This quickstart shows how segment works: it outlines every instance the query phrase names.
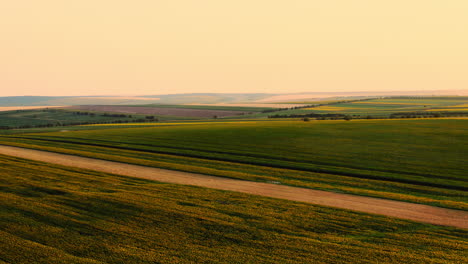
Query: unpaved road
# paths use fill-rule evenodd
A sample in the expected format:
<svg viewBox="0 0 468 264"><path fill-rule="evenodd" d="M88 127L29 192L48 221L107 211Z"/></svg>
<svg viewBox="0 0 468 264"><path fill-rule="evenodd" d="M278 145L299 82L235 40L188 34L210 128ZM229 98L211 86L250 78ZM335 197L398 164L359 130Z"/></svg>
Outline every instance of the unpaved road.
<svg viewBox="0 0 468 264"><path fill-rule="evenodd" d="M451 226L468 229L468 212L459 210L446 209L437 207L390 200L329 192L265 183L247 181L183 172L148 167L69 155L36 150L0 145L0 154L80 168L134 177L142 178L171 183L200 186L217 189L247 193L251 194L328 206L353 210L363 212L377 214L439 225Z"/></svg>

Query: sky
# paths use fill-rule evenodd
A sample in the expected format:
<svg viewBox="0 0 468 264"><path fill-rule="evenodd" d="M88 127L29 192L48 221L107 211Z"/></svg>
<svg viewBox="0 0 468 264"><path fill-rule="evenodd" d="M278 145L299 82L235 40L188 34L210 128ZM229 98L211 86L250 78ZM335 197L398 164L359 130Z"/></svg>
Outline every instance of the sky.
<svg viewBox="0 0 468 264"><path fill-rule="evenodd" d="M298 92L444 90L468 89L468 0L397 0L387 1L365 0L240 0L231 1L211 0L82 0L73 1L55 0L15 0L0 2L0 96L33 95L132 95L207 92L227 92L294 93Z"/></svg>

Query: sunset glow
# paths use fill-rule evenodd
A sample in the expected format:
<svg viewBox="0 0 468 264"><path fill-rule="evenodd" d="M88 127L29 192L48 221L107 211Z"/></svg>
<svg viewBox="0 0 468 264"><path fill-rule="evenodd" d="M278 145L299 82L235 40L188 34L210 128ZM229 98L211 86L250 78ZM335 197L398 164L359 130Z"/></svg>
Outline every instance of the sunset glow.
<svg viewBox="0 0 468 264"><path fill-rule="evenodd" d="M122 95L210 92L262 92L273 93L300 92L468 89L468 0L410 0L378 1L372 0L336 0L322 1L300 0L283 1L273 0L244 0L230 1L208 0L137 0L133 1L99 0L64 1L60 0L17 0L0 2L0 96L23 95Z"/></svg>

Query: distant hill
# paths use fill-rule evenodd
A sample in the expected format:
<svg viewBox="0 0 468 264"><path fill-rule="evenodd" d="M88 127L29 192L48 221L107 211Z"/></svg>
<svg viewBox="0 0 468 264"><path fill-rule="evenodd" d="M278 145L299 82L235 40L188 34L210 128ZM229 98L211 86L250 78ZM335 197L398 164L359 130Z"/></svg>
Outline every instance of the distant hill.
<svg viewBox="0 0 468 264"><path fill-rule="evenodd" d="M0 97L0 106L54 106L58 105L62 106L69 105L127 105L150 104L205 104L254 102L269 97L274 96L274 94L227 94L205 93L195 93L193 94L179 94L159 95L137 96L127 97L129 96L74 96L64 97L26 96L4 97Z"/></svg>
<svg viewBox="0 0 468 264"><path fill-rule="evenodd" d="M299 93L265 94L267 93L201 93L179 94L152 95L134 96L34 96L24 96L0 97L0 107L15 106L54 106L77 105L127 105L160 104L174 105L189 104L223 104L268 103L301 102L325 100L332 98L346 99L355 98L394 96L468 96L468 90L441 90L433 91L405 91L383 92L321 92Z"/></svg>
<svg viewBox="0 0 468 264"><path fill-rule="evenodd" d="M54 105L52 104L48 104L47 102L59 99L64 99L68 97L55 97L33 96L14 96L12 97L0 97L0 106L23 106L50 105Z"/></svg>
<svg viewBox="0 0 468 264"><path fill-rule="evenodd" d="M84 97L73 96L67 97L54 97L32 96L19 96L15 97L0 97L0 106L54 106L61 105L59 106L72 105L109 105L150 104L159 102L159 98L131 97L107 96L97 97L96 96Z"/></svg>
<svg viewBox="0 0 468 264"><path fill-rule="evenodd" d="M277 95L276 94L246 93L192 93L190 94L170 94L166 95L146 96L143 97L147 98L158 97L161 104L206 104L229 103L245 103L254 102Z"/></svg>
<svg viewBox="0 0 468 264"><path fill-rule="evenodd" d="M427 90L425 91L369 91L347 92L321 92L299 93L279 94L264 98L257 101L259 103L271 103L294 102L301 102L314 101L326 99L361 99L367 97L378 97L401 96L420 96L424 97L439 96L468 96L468 90Z"/></svg>

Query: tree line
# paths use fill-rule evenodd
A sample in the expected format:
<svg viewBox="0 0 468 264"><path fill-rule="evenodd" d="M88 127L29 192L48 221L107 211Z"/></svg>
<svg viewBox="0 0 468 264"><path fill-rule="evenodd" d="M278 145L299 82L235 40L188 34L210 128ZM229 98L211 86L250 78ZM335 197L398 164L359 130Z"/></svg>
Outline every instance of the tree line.
<svg viewBox="0 0 468 264"><path fill-rule="evenodd" d="M266 113L282 111L291 110L301 109L308 108L313 108L328 105L332 105L345 103L349 103L361 101L365 101L374 99L376 98L363 98L365 99L346 100L335 101L326 103L312 104L308 105L298 106L287 108L281 108L267 109L260 112L265 113Z"/></svg>

